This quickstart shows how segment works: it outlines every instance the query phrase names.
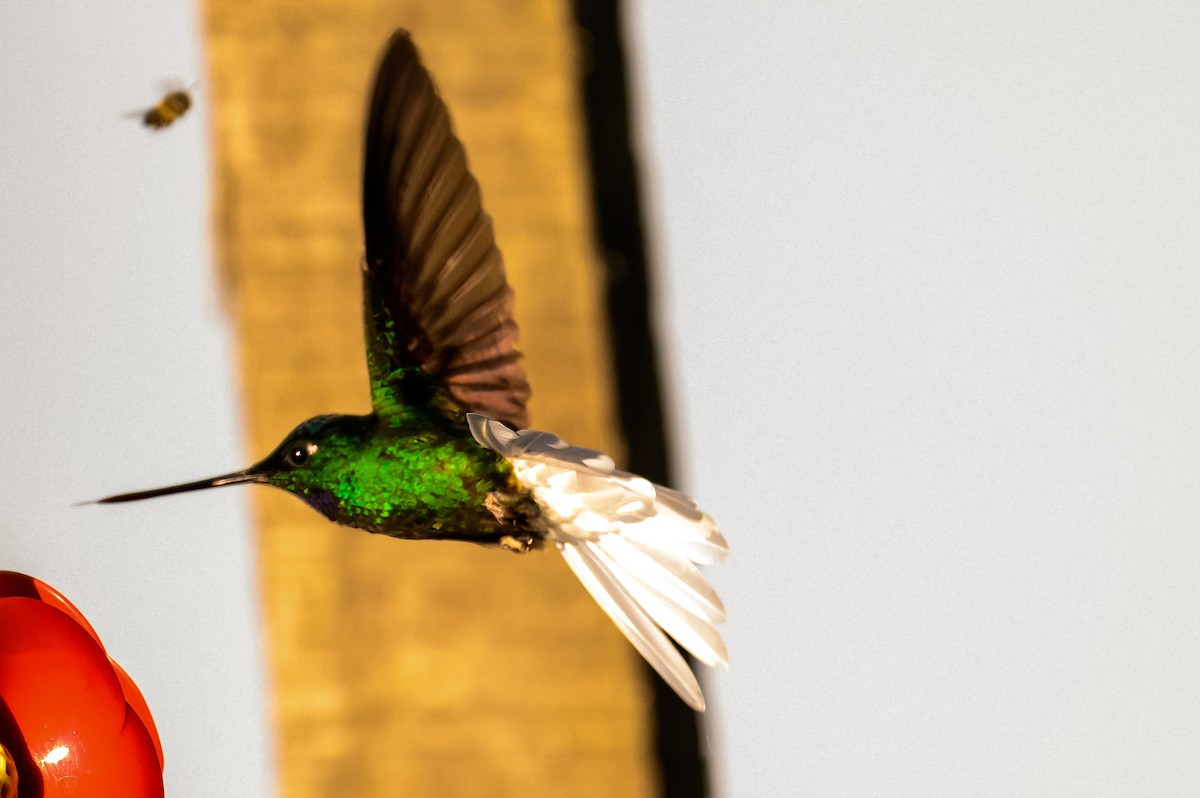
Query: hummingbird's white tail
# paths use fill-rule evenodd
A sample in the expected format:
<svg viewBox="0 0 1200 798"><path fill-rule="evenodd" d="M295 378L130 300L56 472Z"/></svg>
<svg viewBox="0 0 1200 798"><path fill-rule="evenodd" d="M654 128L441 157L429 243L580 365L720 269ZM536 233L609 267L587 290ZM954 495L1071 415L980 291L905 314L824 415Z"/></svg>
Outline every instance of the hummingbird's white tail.
<svg viewBox="0 0 1200 798"><path fill-rule="evenodd" d="M726 668L729 655L714 625L725 621L725 607L695 565L716 563L728 553L728 545L711 518L700 511L688 496L616 468L611 458L595 450L572 446L554 435L533 430L515 432L502 423L478 414L466 415L473 436L482 445L503 455L513 464L517 478L541 508L545 534L554 541L581 582L641 654L687 704L703 712L705 701L694 674L663 632L669 634L700 661L712 667Z"/></svg>

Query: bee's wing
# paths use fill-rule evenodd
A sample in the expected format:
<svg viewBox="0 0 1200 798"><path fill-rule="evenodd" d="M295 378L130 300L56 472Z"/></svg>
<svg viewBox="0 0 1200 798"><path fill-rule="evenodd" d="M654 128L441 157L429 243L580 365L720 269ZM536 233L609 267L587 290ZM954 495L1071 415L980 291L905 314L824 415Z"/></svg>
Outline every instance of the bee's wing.
<svg viewBox="0 0 1200 798"><path fill-rule="evenodd" d="M381 411L398 402L413 402L414 389L427 392L430 377L450 395L439 392L447 414L461 418L462 411L476 411L519 427L528 426L526 403L530 390L515 347L518 330L513 317L513 297L494 238L491 220L482 208L478 184L468 170L462 143L453 134L447 110L406 32L397 31L389 41L376 76L367 124L363 181L364 271L367 348L374 406Z"/></svg>

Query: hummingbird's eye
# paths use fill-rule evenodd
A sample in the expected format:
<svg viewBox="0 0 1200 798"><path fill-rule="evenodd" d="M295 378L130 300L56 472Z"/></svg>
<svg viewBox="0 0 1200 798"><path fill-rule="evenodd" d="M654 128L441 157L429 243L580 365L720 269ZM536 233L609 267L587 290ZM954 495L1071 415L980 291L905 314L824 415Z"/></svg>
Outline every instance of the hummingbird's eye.
<svg viewBox="0 0 1200 798"><path fill-rule="evenodd" d="M293 468L298 468L304 466L308 461L311 455L317 450L317 446L310 442L301 442L292 447L284 459L286 464Z"/></svg>

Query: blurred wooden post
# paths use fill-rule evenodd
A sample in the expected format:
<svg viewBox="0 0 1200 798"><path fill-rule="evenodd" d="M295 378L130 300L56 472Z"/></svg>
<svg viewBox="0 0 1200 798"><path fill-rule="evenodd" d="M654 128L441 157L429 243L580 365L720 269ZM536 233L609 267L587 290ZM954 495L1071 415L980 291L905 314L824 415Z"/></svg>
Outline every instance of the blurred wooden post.
<svg viewBox="0 0 1200 798"><path fill-rule="evenodd" d="M395 26L409 29L443 92L494 221L515 290L537 425L579 443L617 451L599 269L591 248L576 84L574 35L567 3L553 0L477 4L461 0L261 2L208 1L204 8L211 73L202 93L214 105L217 246L236 318L252 455L263 455L297 422L321 412L366 412L368 404L361 326L359 188L362 120L368 84L378 51ZM499 796L644 796L656 791L646 692L633 651L551 551L520 557L461 544L402 542L332 526L291 497L263 489L255 493L282 788L285 796L374 795Z"/></svg>

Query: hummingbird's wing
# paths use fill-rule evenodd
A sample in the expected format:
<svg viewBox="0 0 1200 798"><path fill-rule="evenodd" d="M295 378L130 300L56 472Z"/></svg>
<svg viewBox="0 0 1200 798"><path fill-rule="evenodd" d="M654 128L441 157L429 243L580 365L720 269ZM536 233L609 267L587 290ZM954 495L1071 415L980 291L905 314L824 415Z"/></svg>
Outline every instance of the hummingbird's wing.
<svg viewBox="0 0 1200 798"><path fill-rule="evenodd" d="M521 427L528 424L526 405L530 390L515 347L518 331L513 316L513 293L506 280L503 261L495 242L490 218L482 209L478 184L468 170L463 147L452 131L448 112L406 31L397 31L388 43L376 76L367 125L363 184L364 264L367 348L374 406L378 411L406 400L408 381L417 369L447 389L456 406L444 409L461 419L461 411L477 411Z"/></svg>
<svg viewBox="0 0 1200 798"><path fill-rule="evenodd" d="M581 582L640 653L687 704L703 712L704 699L694 673L667 638L668 633L700 661L712 667L726 667L729 654L715 626L726 619L722 601L695 566L715 563L728 554L728 545L711 518L684 494L616 469L611 458L595 450L572 446L554 435L532 430L514 431L494 420L473 413L466 417L473 436L482 445L502 454L513 464L515 476L541 506L549 537L554 541Z"/></svg>

